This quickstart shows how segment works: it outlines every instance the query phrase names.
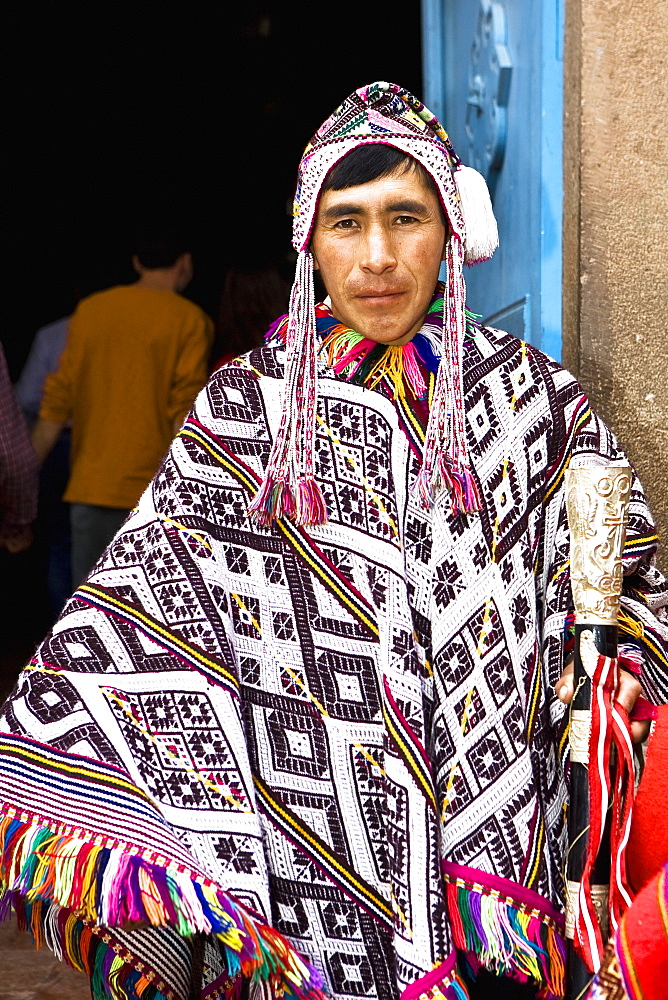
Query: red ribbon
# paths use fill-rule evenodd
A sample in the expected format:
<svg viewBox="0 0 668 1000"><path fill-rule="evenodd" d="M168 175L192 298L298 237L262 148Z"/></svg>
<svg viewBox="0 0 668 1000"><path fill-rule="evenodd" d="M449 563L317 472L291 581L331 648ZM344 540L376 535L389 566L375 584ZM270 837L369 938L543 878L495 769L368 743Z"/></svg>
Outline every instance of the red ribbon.
<svg viewBox="0 0 668 1000"><path fill-rule="evenodd" d="M634 792L633 755L628 713L613 699L619 683L619 664L617 659L599 655L592 683L591 728L589 747L589 793L590 821L588 847L579 892L579 904L575 924L574 947L591 972L598 971L605 946L593 902L591 890L591 874L603 840L607 814L612 800L610 839L611 869L609 892L609 915L612 934L616 931L620 918L632 899L627 877L625 852L630 830Z"/></svg>

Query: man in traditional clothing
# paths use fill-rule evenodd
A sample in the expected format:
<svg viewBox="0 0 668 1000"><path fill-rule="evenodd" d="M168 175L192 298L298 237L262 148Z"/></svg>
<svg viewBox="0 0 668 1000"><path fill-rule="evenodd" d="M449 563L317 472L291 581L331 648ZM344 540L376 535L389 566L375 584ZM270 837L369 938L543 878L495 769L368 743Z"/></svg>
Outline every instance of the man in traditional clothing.
<svg viewBox="0 0 668 1000"><path fill-rule="evenodd" d="M441 126L416 98L394 84L377 83L356 91L318 131L302 158L295 204L294 245L299 255L289 314L274 325L268 345L220 368L203 390L155 480L25 671L2 714L2 872L12 904L37 935L92 976L94 997L173 998L233 996L249 978L271 995L463 1000L479 970L533 985L545 998L564 995L565 707L573 688L564 666L571 601L563 476L566 465L619 463L624 456L571 375L529 345L482 326L466 311L463 265L492 255L497 233L483 180L460 164ZM647 699L668 701L666 586L651 563L657 540L640 485L634 480L625 554L624 632ZM630 677L618 695L631 709L641 685ZM329 298L315 306L313 268L323 277Z"/></svg>

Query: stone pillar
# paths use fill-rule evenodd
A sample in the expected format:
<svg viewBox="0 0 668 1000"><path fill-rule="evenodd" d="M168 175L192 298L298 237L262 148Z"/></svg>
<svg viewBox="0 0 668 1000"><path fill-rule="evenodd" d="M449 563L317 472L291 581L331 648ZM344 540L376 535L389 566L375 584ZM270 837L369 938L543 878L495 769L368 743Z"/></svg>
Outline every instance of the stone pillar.
<svg viewBox="0 0 668 1000"><path fill-rule="evenodd" d="M659 561L665 573L668 567L668 4L665 0L566 0L564 163L564 365L579 377L597 411L614 430L639 473L650 498L663 543Z"/></svg>

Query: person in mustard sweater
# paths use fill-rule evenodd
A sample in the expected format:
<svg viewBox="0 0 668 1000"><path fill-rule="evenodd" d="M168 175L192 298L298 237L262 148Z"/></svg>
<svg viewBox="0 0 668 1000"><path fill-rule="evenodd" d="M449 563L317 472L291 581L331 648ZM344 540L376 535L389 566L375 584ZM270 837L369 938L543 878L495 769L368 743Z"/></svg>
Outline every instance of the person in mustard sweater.
<svg viewBox="0 0 668 1000"><path fill-rule="evenodd" d="M78 586L88 574L156 472L173 437L207 377L207 365L213 337L213 323L199 307L180 295L193 275L192 256L181 244L161 240L142 243L132 260L139 277L134 284L113 287L82 300L71 319L67 342L57 370L46 379L38 421L33 430L33 444L39 460L43 461L55 443L65 422L72 420L71 475L63 498L71 504L73 586Z"/></svg>

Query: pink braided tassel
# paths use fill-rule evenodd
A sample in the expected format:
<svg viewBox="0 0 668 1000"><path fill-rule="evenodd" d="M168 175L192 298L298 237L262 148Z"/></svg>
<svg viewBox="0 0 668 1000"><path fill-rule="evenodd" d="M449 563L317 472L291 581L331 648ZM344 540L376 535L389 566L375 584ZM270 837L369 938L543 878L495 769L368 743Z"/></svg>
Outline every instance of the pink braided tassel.
<svg viewBox="0 0 668 1000"><path fill-rule="evenodd" d="M414 489L423 507L429 509L439 492L445 489L450 491L452 498L452 513L471 513L481 508L481 497L467 457L462 367L465 324L465 284L463 276L464 251L460 240L454 233L446 247L447 282L444 291L444 318L442 352L423 450L423 462Z"/></svg>
<svg viewBox="0 0 668 1000"><path fill-rule="evenodd" d="M403 347L404 357L404 370L406 379L415 397L419 399L424 398L427 388L423 377L417 362L414 343L410 342Z"/></svg>
<svg viewBox="0 0 668 1000"><path fill-rule="evenodd" d="M312 257L309 251L302 251L299 255L290 301L281 423L272 447L263 482L248 507L248 515L266 527L276 518L287 517L302 525L322 524L327 521L327 510L321 490L314 477L317 394L317 350Z"/></svg>

